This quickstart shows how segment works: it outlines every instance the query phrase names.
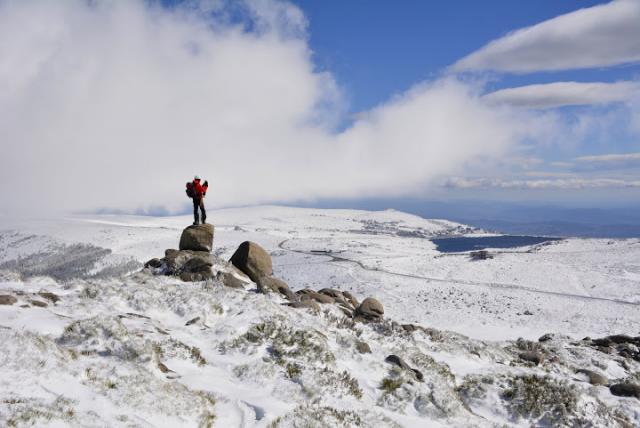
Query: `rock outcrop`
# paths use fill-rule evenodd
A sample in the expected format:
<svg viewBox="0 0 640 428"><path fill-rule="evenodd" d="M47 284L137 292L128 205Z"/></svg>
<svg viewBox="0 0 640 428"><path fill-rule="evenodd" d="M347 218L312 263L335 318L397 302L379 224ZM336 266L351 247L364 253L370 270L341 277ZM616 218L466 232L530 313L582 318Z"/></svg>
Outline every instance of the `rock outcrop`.
<svg viewBox="0 0 640 428"><path fill-rule="evenodd" d="M382 320L384 315L384 310L383 306L376 298L368 297L359 305L354 314L354 318L359 321L372 322L378 322Z"/></svg>
<svg viewBox="0 0 640 428"><path fill-rule="evenodd" d="M188 227L183 230L179 244L179 249L181 250L202 251L211 252L213 247L214 231L214 226L210 224L203 224L201 225L193 225Z"/></svg>
<svg viewBox="0 0 640 428"><path fill-rule="evenodd" d="M264 249L254 242L246 241L240 245L231 258L230 262L248 276L253 281L257 283L261 277L270 277L273 273L271 257Z"/></svg>

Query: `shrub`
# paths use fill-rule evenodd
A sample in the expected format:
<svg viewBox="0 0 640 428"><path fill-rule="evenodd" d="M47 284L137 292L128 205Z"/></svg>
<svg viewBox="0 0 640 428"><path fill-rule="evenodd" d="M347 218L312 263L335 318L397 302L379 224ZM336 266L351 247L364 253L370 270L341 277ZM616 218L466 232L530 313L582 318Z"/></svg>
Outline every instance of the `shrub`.
<svg viewBox="0 0 640 428"><path fill-rule="evenodd" d="M575 387L564 381L559 381L547 376L543 377L532 375L524 375L508 379L509 386L501 393L501 398L507 402L507 407L512 416L516 418L522 417L535 419L540 423L554 426L563 425L568 425L577 407L577 396Z"/></svg>

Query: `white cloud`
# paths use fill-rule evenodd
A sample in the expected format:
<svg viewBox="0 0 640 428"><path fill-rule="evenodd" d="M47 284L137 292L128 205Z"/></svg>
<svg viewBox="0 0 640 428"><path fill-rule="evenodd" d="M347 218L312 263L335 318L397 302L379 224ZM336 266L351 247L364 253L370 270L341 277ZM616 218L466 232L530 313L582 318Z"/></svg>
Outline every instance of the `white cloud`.
<svg viewBox="0 0 640 428"><path fill-rule="evenodd" d="M574 160L578 162L595 163L615 163L633 161L640 161L640 153L628 153L624 154L607 154L603 155L583 156L577 158Z"/></svg>
<svg viewBox="0 0 640 428"><path fill-rule="evenodd" d="M151 2L71 1L57 2L41 1L0 3L0 200L4 201L0 211L36 214L57 210L126 209L155 206L176 210L188 203L183 190L184 182L196 172L211 182L210 204L236 204L323 197L354 197L415 192L444 175L451 175L476 159L497 157L541 128L521 113L488 105L478 94L480 89L449 79L423 84L361 116L348 130L335 134L332 121L344 108L333 76L315 69L304 31L306 21L298 8L287 3L267 1L229 2L190 2L189 7L166 10ZM225 7L242 7L244 20L230 19Z"/></svg>
<svg viewBox="0 0 640 428"><path fill-rule="evenodd" d="M487 188L537 190L547 190L551 189L566 190L592 189L615 188L640 188L640 180L629 180L609 178L564 178L529 180L494 178L477 178L451 177L443 182L442 186L448 188L471 189Z"/></svg>
<svg viewBox="0 0 640 428"><path fill-rule="evenodd" d="M513 32L493 41L457 62L450 68L454 71L490 70L520 73L543 71L601 67L609 66L640 61L640 0L617 0L606 4L578 10Z"/></svg>
<svg viewBox="0 0 640 428"><path fill-rule="evenodd" d="M627 81L613 83L595 82L584 83L580 82L557 82L545 84L537 84L499 90L485 95L485 99L495 104L507 104L519 107L534 108L549 108L573 105L609 104L607 103L630 101L640 94L640 83Z"/></svg>
<svg viewBox="0 0 640 428"><path fill-rule="evenodd" d="M609 154L578 157L574 159L574 170L591 171L611 171L616 170L620 171L625 170L637 170L640 165L640 153L628 153L624 154Z"/></svg>

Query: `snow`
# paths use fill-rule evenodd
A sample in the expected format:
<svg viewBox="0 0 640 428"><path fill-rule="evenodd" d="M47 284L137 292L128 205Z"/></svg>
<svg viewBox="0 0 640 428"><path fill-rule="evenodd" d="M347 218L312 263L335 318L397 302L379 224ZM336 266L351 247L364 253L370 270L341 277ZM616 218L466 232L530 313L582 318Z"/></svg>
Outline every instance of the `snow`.
<svg viewBox="0 0 640 428"><path fill-rule="evenodd" d="M363 324L345 325L339 309L324 305L320 314L285 307L282 298L226 288L216 283L189 283L137 273L144 262L176 247L181 230L192 221L190 217L80 216L57 219L0 221L0 294L16 295L18 303L0 307L0 336L4 345L0 353L0 423L21 419L39 426L206 426L212 419L214 426L293 426L306 418L322 418L327 426L490 426L494 423L530 426L533 419L513 420L498 395L512 376L534 373L569 380L581 393L580 414L593 416L596 426L606 426L612 419L590 413L590 403L605 403L640 425L638 399L612 397L607 388L588 385L572 372L577 367L598 370L612 379L628 379L640 366L635 362L626 370L617 358L574 343L585 336L598 337L614 334L640 335L640 239L613 240L571 239L526 248L491 250L495 258L474 262L466 254L440 254L428 238L455 235L486 236L485 232L445 220L429 220L396 211L323 210L268 206L210 211L209 219L215 226L214 253L227 260L242 241L256 241L272 254L275 276L284 279L292 289L331 287L351 292L361 300L371 295L383 302L387 323L376 328ZM529 367L517 362L516 338L534 341L545 332L557 334L552 346L561 359L561 366ZM485 375L497 378L483 398L462 403L457 387ZM423 384L395 371L384 360L388 354L397 354L426 375ZM380 389L381 380L397 375L403 386L388 394ZM248 341L244 334L262 323L268 331L256 342ZM411 323L436 330L403 333L398 324ZM358 339L370 344L372 354L359 354L354 347ZM71 259L76 278L59 277ZM61 298L55 304L37 293L53 292ZM284 357L275 358L273 347L283 346ZM302 343L314 352L292 353ZM20 269L36 269L37 275L20 275ZM32 299L49 303L47 307L33 306ZM293 334L301 343L286 342ZM171 371L163 373L158 363L164 364ZM98 259L84 257L90 249Z"/></svg>

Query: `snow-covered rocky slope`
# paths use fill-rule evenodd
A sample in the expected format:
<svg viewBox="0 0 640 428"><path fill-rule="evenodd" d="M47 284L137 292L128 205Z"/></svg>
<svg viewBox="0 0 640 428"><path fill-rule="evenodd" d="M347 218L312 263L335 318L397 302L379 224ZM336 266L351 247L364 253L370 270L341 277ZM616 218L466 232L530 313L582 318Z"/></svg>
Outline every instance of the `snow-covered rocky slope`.
<svg viewBox="0 0 640 428"><path fill-rule="evenodd" d="M242 290L228 288L215 281L193 283L141 273L142 263L176 246L182 229L191 222L189 217L98 216L22 222L0 219L0 299L10 304L0 305L0 426L221 426L391 426L640 426L640 398L614 396L607 385L640 382L640 357L636 335L640 334L640 240L569 240L532 248L498 251L493 259L473 262L467 255L440 254L428 237L482 232L445 220L427 220L395 211L375 212L259 207L212 211L209 219L217 226L213 253L227 260L243 240L255 241L272 253L275 275L287 281L292 290L334 288L349 291L361 300L373 295L385 305L385 321L377 324L355 323L333 305L322 305L319 311L289 308L280 296L256 294L254 283ZM422 376L385 361L390 354L399 356ZM626 334L603 340L590 340L614 334Z"/></svg>

